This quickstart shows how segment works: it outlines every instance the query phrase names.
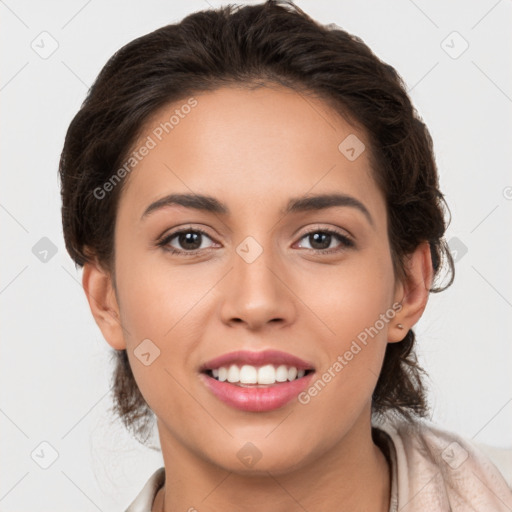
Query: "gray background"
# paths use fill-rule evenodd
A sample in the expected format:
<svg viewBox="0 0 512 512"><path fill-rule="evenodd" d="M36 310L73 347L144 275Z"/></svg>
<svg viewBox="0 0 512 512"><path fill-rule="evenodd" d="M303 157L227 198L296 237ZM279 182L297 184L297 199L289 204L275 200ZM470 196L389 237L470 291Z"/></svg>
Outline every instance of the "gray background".
<svg viewBox="0 0 512 512"><path fill-rule="evenodd" d="M134 38L169 23L176 22L188 13L226 2L186 1L30 1L0 0L2 68L0 78L0 95L2 115L0 213L1 230L0 319L2 350L0 362L0 511L124 511L151 473L163 463L159 453L140 446L108 414L110 373L109 348L92 318L81 285L81 277L65 250L61 231L58 160L68 125L101 67L116 50ZM407 83L412 99L432 133L442 184L453 218L447 236L457 256L455 284L441 295L432 295L425 315L417 327L419 359L430 374L430 398L436 423L477 442L504 447L512 447L511 329L512 325L512 244L510 228L512 217L511 131L512 117L512 72L510 64L512 2L508 0L464 1L308 1L296 2L314 18L323 23L334 23L360 37L383 59L395 67ZM53 449L59 456L53 463Z"/></svg>

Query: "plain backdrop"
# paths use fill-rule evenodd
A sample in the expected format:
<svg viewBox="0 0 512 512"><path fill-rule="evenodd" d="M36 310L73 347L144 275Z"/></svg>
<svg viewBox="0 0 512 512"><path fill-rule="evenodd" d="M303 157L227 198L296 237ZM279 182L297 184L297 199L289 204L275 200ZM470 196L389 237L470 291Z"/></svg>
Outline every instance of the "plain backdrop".
<svg viewBox="0 0 512 512"><path fill-rule="evenodd" d="M61 229L58 161L67 127L101 68L114 52L129 41L166 24L176 22L190 12L221 5L217 0L179 1L46 1L0 0L1 185L0 190L1 255L0 294L1 321L0 398L0 511L123 511L162 460L160 453L137 444L109 414L110 350L91 316L81 285L81 277L65 250ZM512 142L512 69L510 63L512 2L508 0L457 1L395 0L384 2L365 0L327 1L307 0L296 3L321 23L333 23L363 39L379 57L396 68L407 84L412 100L432 133L443 191L453 214L447 237L457 259L455 284L443 293L431 296L427 312L417 327L419 359L430 375L429 386L434 422L477 442L504 447L512 447L512 266Z"/></svg>

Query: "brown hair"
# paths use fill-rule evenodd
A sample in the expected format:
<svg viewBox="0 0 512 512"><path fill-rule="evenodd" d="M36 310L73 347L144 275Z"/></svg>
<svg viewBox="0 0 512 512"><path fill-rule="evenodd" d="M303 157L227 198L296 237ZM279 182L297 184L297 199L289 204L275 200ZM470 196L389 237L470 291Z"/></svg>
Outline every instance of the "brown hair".
<svg viewBox="0 0 512 512"><path fill-rule="evenodd" d="M375 178L386 199L390 242L396 275L402 279L404 257L425 241L429 242L436 279L445 260L451 277L444 288L434 287L430 291L439 291L453 283L454 263L443 238L446 229L444 199L440 191L430 134L411 103L402 80L393 67L379 60L361 39L337 27L319 25L290 1L270 0L262 4L249 6L229 6L193 13L177 24L168 25L132 41L113 55L101 71L68 129L60 161L63 230L67 250L78 267L95 258L114 276L114 230L117 204L123 187L122 182L100 201L95 193L122 164L150 116L163 106L199 92L234 84L245 87L279 84L322 99L352 124L362 128L370 141L369 153ZM381 373L372 397L372 412L376 414L392 411L410 420L416 415L427 416L428 408L422 374L413 350L416 335L410 329L402 342L388 344ZM150 420L154 417L136 385L125 350L113 352L117 361L113 379L114 407L128 429L139 437L148 436Z"/></svg>

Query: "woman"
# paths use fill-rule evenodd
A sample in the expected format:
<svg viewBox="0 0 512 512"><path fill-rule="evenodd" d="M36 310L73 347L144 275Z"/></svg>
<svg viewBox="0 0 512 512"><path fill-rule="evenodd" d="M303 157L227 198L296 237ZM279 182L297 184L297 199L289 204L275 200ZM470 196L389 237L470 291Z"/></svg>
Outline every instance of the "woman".
<svg viewBox="0 0 512 512"><path fill-rule="evenodd" d="M155 417L165 466L155 472L127 510L131 512L189 510L309 511L344 510L386 511L511 510L512 494L508 483L490 459L469 442L430 423L421 370L414 355L414 326L422 315L430 292L444 289L438 281L445 262L452 282L454 266L444 240L446 224L430 134L412 106L397 71L379 60L362 41L340 29L320 26L291 3L270 1L260 5L202 11L131 42L114 55L101 72L69 128L60 162L65 240L70 255L83 270L83 283L94 319L118 358L114 383L115 406L126 426L140 439L147 439Z"/></svg>

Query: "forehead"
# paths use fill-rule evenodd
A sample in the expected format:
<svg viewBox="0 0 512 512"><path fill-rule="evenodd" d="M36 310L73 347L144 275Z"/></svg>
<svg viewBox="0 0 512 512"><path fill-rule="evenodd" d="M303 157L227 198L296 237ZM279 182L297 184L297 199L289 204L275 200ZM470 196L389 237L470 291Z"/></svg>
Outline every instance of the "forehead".
<svg viewBox="0 0 512 512"><path fill-rule="evenodd" d="M195 95L161 108L147 121L132 151L138 152L147 145L144 156L135 160L121 198L121 203L130 203L130 210L141 213L147 204L170 192L202 193L221 197L241 206L274 199L282 202L287 197L315 193L339 192L352 194L375 204L375 208L382 209L383 201L372 175L369 158L369 149L365 133L351 125L322 100L282 87L263 87L253 90L233 86Z"/></svg>

